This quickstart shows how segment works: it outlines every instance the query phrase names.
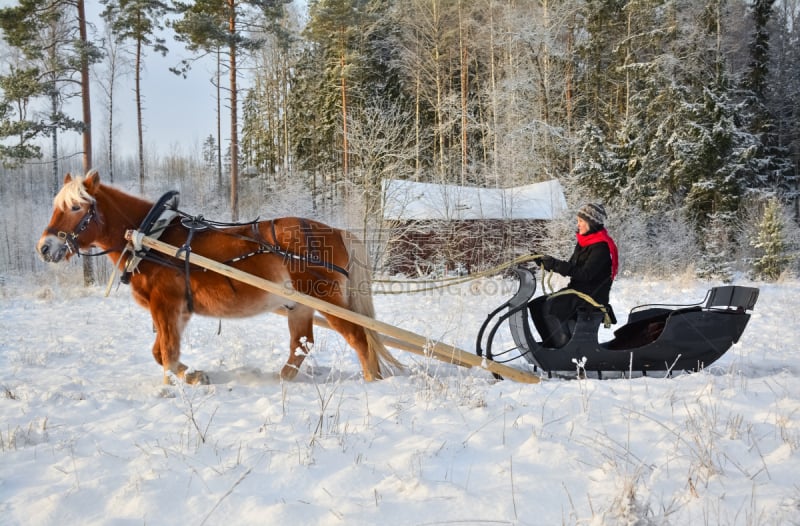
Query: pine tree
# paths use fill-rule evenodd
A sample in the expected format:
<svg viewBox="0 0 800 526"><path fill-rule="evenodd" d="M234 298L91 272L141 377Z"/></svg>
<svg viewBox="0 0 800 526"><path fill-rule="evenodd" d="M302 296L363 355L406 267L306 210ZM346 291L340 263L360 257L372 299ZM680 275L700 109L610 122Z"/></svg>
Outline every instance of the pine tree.
<svg viewBox="0 0 800 526"><path fill-rule="evenodd" d="M777 172L781 178L776 181L782 199L793 207L794 220L800 223L800 173L796 167L800 167L800 22L800 13L791 2L780 2L776 7L772 20L771 47L771 63L769 84L770 90L769 106L774 119L774 143L788 169Z"/></svg>
<svg viewBox="0 0 800 526"><path fill-rule="evenodd" d="M200 0L191 3L175 1L174 6L181 17L169 25L175 30L177 39L186 43L191 50L203 54L216 52L222 49L226 50L228 62L230 109L230 204L232 220L238 220L239 208L238 182L240 153L239 140L239 98L240 94L239 81L239 64L247 54L260 48L265 41L260 35L264 32L281 30L275 22L283 15L283 6L291 0ZM185 74L190 65L190 61L184 61L184 69L178 72Z"/></svg>
<svg viewBox="0 0 800 526"><path fill-rule="evenodd" d="M3 96L0 102L0 140L10 138L14 143L0 147L0 156L5 164L17 165L28 160L41 157L41 147L35 142L38 138L49 135L52 142L54 186L58 186L58 131L82 131L84 165L91 168L91 115L89 110L90 90L88 72L89 66L99 60L100 52L87 38L83 0L25 0L17 5L0 9L0 30L5 41L20 53L19 61L0 80ZM62 110L63 100L81 96L83 104L82 120L71 117ZM38 117L32 110L35 106L34 102L39 97L49 99L50 107L45 118Z"/></svg>
<svg viewBox="0 0 800 526"><path fill-rule="evenodd" d="M291 96L294 113L298 118L291 124L294 130L297 159L300 167L312 171L320 170L331 175L331 184L349 178L350 153L348 130L348 120L352 111L364 105L366 84L363 80L369 65L365 50L367 35L378 14L372 10L381 3L364 0L316 0L309 5L310 19L302 35L309 44L301 55L296 72L295 85Z"/></svg>
<svg viewBox="0 0 800 526"><path fill-rule="evenodd" d="M202 147L203 164L209 168L215 168L217 165L217 157L218 151L216 139L213 134L209 134L203 142Z"/></svg>
<svg viewBox="0 0 800 526"><path fill-rule="evenodd" d="M580 187L588 190L590 195L594 195L608 203L613 202L625 195L625 189L621 182L624 169L616 155L617 151L612 147L610 148L601 128L588 120L576 136L576 141L579 146L579 151L576 157L575 165L571 173L570 179L576 182Z"/></svg>
<svg viewBox="0 0 800 526"><path fill-rule="evenodd" d="M36 139L48 130L47 124L35 118L30 108L30 100L40 96L44 96L49 90L47 84L41 82L38 68L16 68L12 66L8 74L0 76L0 89L3 95L0 105L0 139L9 139L11 144L0 144L0 157L5 168L12 168L18 166L31 159L41 158L41 145L36 143Z"/></svg>
<svg viewBox="0 0 800 526"><path fill-rule="evenodd" d="M711 214L709 224L703 229L702 238L703 250L698 264L697 273L698 277L711 280L720 280L725 283L731 282L733 277L733 245L731 241L731 226L734 220L733 214L727 213Z"/></svg>
<svg viewBox="0 0 800 526"><path fill-rule="evenodd" d="M679 114L686 125L676 132L671 143L672 157L675 161L668 169L671 178L683 183L686 189L685 206L688 216L694 218L701 227L716 213L735 213L755 171L750 156L756 139L737 125L734 105L730 102L724 89L707 88L702 91L702 99L695 101L686 101Z"/></svg>
<svg viewBox="0 0 800 526"><path fill-rule="evenodd" d="M773 197L767 201L756 238L750 244L762 254L753 261L753 274L756 279L763 279L769 281L776 281L788 268L792 259L788 253L788 245L785 235L785 228L782 205L779 199Z"/></svg>
<svg viewBox="0 0 800 526"><path fill-rule="evenodd" d="M82 165L85 174L93 167L90 80L89 70L91 65L100 59L100 51L88 38L87 19L84 0L25 0L16 6L0 9L0 28L6 41L21 51L27 59L39 65L38 87L31 85L35 94L43 84L47 87L47 95L51 102L50 122L46 128L53 145L53 161L54 185L58 168L58 145L57 132L61 129L81 130L82 144ZM81 120L66 118L59 106L61 99L67 95L68 87L79 85L79 94L81 101ZM83 258L84 281L87 286L94 283L92 258ZM0 101L0 115L8 113L8 107ZM23 149L16 152L28 155Z"/></svg>

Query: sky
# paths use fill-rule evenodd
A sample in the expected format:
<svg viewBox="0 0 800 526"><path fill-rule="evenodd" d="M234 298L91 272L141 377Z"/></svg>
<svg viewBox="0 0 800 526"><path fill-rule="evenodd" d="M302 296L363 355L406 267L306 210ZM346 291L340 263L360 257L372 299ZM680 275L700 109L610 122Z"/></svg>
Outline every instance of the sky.
<svg viewBox="0 0 800 526"><path fill-rule="evenodd" d="M800 462L800 284L795 279L772 285L737 279L738 284L758 286L762 291L742 339L714 364L699 373L579 379L569 373L530 384L494 380L485 370L460 368L393 349L406 369L379 382L364 383L355 353L335 332L317 329L315 347L295 381L283 382L276 376L288 356L286 319L273 314L237 321L193 317L184 334L183 361L211 376L210 386L162 385L162 373L149 352L153 337L149 315L133 301L126 285L104 297L104 286L83 288L79 263L69 263L35 276L2 276L0 290L0 522L5 526L168 524L278 524L422 526L654 525L797 526L800 497L797 475ZM375 295L377 317L382 321L470 351L483 317L515 291L515 282L494 277L426 294ZM621 324L630 308L643 302L688 303L702 300L710 283L680 276L667 281L621 278L613 285L611 299ZM499 332L501 346L512 346L506 330ZM531 369L520 358L509 365Z"/></svg>
<svg viewBox="0 0 800 526"><path fill-rule="evenodd" d="M210 65L205 61L195 65L185 78L170 72L168 68L177 66L181 59L190 55L177 43L172 46L175 50L164 57L151 52L147 58L147 68L142 77L142 92L144 96L144 112L143 116L145 143L149 148L155 148L162 153L171 153L178 144L183 148L200 146L206 137L217 134L216 90L211 83L214 73ZM120 84L120 108L114 119L119 126L116 137L117 146L130 154L136 154L137 134L133 76L127 76ZM227 101L222 104L223 115L222 128L224 137L229 137L230 120ZM101 108L92 110L105 122L105 116Z"/></svg>
<svg viewBox="0 0 800 526"><path fill-rule="evenodd" d="M196 148L199 153L203 142L208 136L217 134L216 89L212 83L216 73L215 57L207 57L195 63L185 78L168 70L179 66L182 60L195 57L184 45L173 40L171 30L165 30L169 53L165 56L147 50L146 68L142 76L142 88L145 109L143 119L145 130L145 147L163 154L172 153L178 145L187 153ZM136 155L138 141L136 126L134 79L132 75L121 82L120 109L114 120L121 125L117 130L117 146L131 155ZM223 89L221 130L224 144L230 137L230 114L227 92ZM306 0L293 0L297 9L305 9ZM240 76L239 86L242 90L248 86L246 76ZM104 120L105 118L94 103L93 113ZM222 85L224 89L228 86L227 73L223 72ZM88 9L100 9L95 2L87 2ZM240 104L244 96L244 90L239 96ZM240 67L244 65L240 60Z"/></svg>
<svg viewBox="0 0 800 526"><path fill-rule="evenodd" d="M167 30L165 36L169 52L165 57L146 49L146 69L142 72L143 118L146 154L170 154L178 147L185 153L200 149L203 141L210 135L216 136L217 126L216 103L216 88L210 83L215 74L214 60L206 59L196 62L186 78L170 72L169 68L178 66L182 60L195 56L181 44L172 40L171 31ZM117 89L114 132L115 148L121 156L137 156L138 144L135 105L134 78L132 73L120 80ZM95 155L99 155L104 145L107 132L107 113L104 109L100 89L93 83L92 113ZM95 23L95 38L102 30L100 15L103 6L94 0L86 3L89 19ZM222 104L222 127L223 141L229 140L230 118L227 99ZM80 148L80 138L76 135L71 138L65 138L62 150ZM0 0L0 7L18 4L10 0ZM76 100L72 113L80 117L80 108ZM101 66L95 66L95 72L102 76ZM295 4L304 7L305 1L296 0ZM45 156L49 156L49 142L45 149ZM246 87L246 80L241 80L241 87ZM223 86L227 86L227 79L223 77ZM69 152L63 150L62 155L70 156Z"/></svg>
<svg viewBox="0 0 800 526"><path fill-rule="evenodd" d="M195 57L181 43L173 41L171 30L165 30L164 36L169 51L165 57L146 48L145 67L142 73L141 90L143 97L143 123L146 150L166 154L173 152L179 144L181 149L199 148L205 138L212 134L216 137L217 124L216 105L216 89L211 83L215 69L213 61L206 59L196 62L185 78L170 72L169 68L178 67L182 60ZM121 155L137 155L138 142L136 116L134 76L132 72L120 80L117 89L115 120L115 147ZM96 123L95 132L107 133L107 113L102 106L99 90L94 86L96 92L93 98L93 119ZM101 6L95 2L87 2L87 9L97 21L97 31L102 29L99 15ZM222 132L224 137L229 137L229 112L223 102ZM97 149L100 138L96 137L95 142Z"/></svg>

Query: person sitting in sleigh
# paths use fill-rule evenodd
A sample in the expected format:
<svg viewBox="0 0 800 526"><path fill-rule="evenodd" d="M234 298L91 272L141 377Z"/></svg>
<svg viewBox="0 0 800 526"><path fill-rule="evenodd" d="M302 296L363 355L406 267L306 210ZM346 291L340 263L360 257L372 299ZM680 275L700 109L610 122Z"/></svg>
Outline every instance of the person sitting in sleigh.
<svg viewBox="0 0 800 526"><path fill-rule="evenodd" d="M565 261L547 255L540 257L538 261L545 271L553 271L570 278L567 287L551 294L540 296L530 302L529 307L534 324L541 338L543 346L554 348L562 347L569 342L570 332L567 325L570 320L576 319L578 308L593 306L581 296L586 295L599 305L608 306L611 286L617 274L618 266L618 251L615 243L604 226L607 218L606 211L602 204L588 203L580 207L577 213L577 242L571 257ZM580 294L563 293L567 288Z"/></svg>

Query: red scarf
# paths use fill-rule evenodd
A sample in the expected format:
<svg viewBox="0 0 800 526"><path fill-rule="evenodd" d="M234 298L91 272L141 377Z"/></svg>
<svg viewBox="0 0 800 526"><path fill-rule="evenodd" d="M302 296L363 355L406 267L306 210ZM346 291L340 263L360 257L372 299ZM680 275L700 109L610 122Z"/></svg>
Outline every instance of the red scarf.
<svg viewBox="0 0 800 526"><path fill-rule="evenodd" d="M584 235L577 233L576 236L578 244L582 247L585 247L600 242L604 242L608 245L611 258L612 270L612 280L616 278L618 267L618 250L616 244L610 236L605 228L598 231Z"/></svg>

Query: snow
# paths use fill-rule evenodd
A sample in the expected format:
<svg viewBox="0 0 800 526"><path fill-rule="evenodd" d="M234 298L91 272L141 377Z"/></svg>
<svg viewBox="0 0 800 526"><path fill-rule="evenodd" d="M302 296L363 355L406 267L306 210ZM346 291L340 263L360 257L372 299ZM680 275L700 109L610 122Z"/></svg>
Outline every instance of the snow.
<svg viewBox="0 0 800 526"><path fill-rule="evenodd" d="M514 219L547 220L553 219L566 210L567 206L562 187L558 180L553 180L510 188L485 188L417 182L405 180L383 180L383 218L387 220L460 220Z"/></svg>
<svg viewBox="0 0 800 526"><path fill-rule="evenodd" d="M104 287L85 289L60 279L5 277L0 286L0 525L141 524L488 525L605 524L798 524L800 513L800 365L798 343L800 283L762 284L759 302L740 342L716 363L700 373L611 379L544 378L538 385L494 381L485 371L460 368L394 350L408 368L384 381L363 382L355 353L333 332L317 329L316 346L296 381L282 383L276 375L288 355L286 320L276 314L236 321L192 318L185 335L183 360L211 375L212 386L162 385L160 369L148 351L153 339L149 315L134 303L124 285L104 299ZM515 290L512 282L493 278L433 293L376 295L379 319L471 351L482 318ZM682 303L701 300L710 284L688 279L649 281L627 277L613 285L612 300L621 322L630 307L650 301Z"/></svg>

